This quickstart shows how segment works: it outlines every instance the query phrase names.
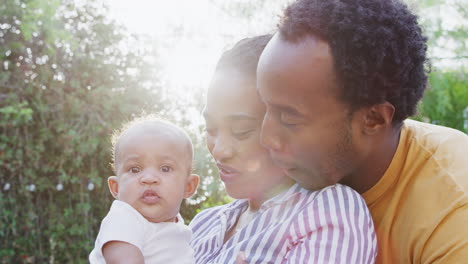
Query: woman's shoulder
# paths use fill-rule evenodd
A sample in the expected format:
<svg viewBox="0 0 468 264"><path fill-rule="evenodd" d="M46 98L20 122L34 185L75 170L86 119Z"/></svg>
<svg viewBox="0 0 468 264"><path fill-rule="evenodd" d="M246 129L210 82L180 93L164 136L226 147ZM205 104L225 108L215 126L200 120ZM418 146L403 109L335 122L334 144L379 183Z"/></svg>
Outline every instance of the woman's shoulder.
<svg viewBox="0 0 468 264"><path fill-rule="evenodd" d="M350 187L340 184L336 184L323 188L323 189L311 191L301 188L301 191L307 199L302 208L303 214L313 215L322 214L330 214L338 218L352 216L353 218L357 215L363 216L365 218L371 219L370 213L364 200L360 194Z"/></svg>
<svg viewBox="0 0 468 264"><path fill-rule="evenodd" d="M356 191L350 187L342 184L338 184L340 183L329 186L328 186L320 190L319 191L320 195L332 196L337 198L338 199L358 199L356 200L364 201L364 200L360 194Z"/></svg>
<svg viewBox="0 0 468 264"><path fill-rule="evenodd" d="M205 209L201 211L197 214L195 216L190 223L189 226L193 227L198 223L204 223L208 220L212 219L217 218L219 214L230 208L235 206L241 202L241 200L236 200L232 202L227 204L221 205L216 206Z"/></svg>
<svg viewBox="0 0 468 264"><path fill-rule="evenodd" d="M227 204L223 205L220 205L204 209L195 215L194 220L198 218L210 217L217 214L222 211L223 211L223 209L227 207Z"/></svg>
<svg viewBox="0 0 468 264"><path fill-rule="evenodd" d="M311 191L301 188L305 195L309 197L309 202L312 203L323 202L327 202L327 204L335 203L337 202L352 201L355 205L360 204L365 204L365 202L361 195L356 191L350 187L345 185L339 184L335 184L326 187L322 189Z"/></svg>
<svg viewBox="0 0 468 264"><path fill-rule="evenodd" d="M293 220L295 222L293 226L301 226L306 227L297 231L297 239L303 238L325 227L333 233L345 233L349 236L353 237L358 234L374 234L374 230L372 218L368 208L364 200L359 193L347 186L340 184L335 184L319 190L312 191L301 189L301 191L307 198L307 202L305 202Z"/></svg>

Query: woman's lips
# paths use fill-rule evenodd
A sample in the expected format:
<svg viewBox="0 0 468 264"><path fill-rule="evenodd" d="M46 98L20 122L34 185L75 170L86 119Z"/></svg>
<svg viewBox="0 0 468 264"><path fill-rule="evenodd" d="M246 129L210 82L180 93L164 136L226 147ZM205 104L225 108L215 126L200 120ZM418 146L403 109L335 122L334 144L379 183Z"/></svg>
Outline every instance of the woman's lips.
<svg viewBox="0 0 468 264"><path fill-rule="evenodd" d="M217 165L219 169L220 177L223 182L228 183L234 180L239 176L240 172L237 170L229 166L219 163L217 163Z"/></svg>
<svg viewBox="0 0 468 264"><path fill-rule="evenodd" d="M153 190L145 190L142 196L142 201L147 204L154 204L159 202L160 198L160 196Z"/></svg>

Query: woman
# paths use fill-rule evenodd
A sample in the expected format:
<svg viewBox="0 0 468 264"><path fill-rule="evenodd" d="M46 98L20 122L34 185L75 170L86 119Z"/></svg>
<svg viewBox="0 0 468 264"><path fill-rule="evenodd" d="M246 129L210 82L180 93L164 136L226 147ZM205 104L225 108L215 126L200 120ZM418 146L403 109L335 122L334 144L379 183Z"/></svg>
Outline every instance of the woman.
<svg viewBox="0 0 468 264"><path fill-rule="evenodd" d="M268 153L260 144L260 131L265 109L256 92L256 68L260 54L272 36L265 35L240 41L230 50L224 53L219 61L207 94L207 101L204 113L206 123L207 145L217 164L221 178L229 195L237 200L229 204L204 210L193 219L190 225L193 231L192 246L194 250L197 263L233 263L238 256L245 256L245 263L373 263L376 255L376 239L371 218L364 201L357 193L348 187L338 184L316 191L308 191L301 188L283 173L281 169L275 166Z"/></svg>

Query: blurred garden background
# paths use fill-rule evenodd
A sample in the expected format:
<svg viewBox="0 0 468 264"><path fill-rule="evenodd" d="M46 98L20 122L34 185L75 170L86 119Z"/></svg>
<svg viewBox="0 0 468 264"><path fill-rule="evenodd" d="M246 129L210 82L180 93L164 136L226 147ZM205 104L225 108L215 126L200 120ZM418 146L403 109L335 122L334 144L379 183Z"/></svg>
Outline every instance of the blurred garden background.
<svg viewBox="0 0 468 264"><path fill-rule="evenodd" d="M197 194L183 204L181 213L188 222L200 210L229 201L217 176L217 170L205 146L203 132L203 121L200 114L204 103L204 95L216 62L221 53L242 38L274 31L282 10L289 1L283 0L200 0L196 1L140 0L0 0L0 263L86 263L88 254L92 248L100 223L112 200L107 188L106 178L112 174L110 165L110 133L124 122L143 113L155 113L184 127L192 137L196 153L195 170L202 178ZM427 91L415 119L451 127L468 133L468 6L464 0L412 0L407 2L419 16L429 40L429 55L431 62L430 87Z"/></svg>

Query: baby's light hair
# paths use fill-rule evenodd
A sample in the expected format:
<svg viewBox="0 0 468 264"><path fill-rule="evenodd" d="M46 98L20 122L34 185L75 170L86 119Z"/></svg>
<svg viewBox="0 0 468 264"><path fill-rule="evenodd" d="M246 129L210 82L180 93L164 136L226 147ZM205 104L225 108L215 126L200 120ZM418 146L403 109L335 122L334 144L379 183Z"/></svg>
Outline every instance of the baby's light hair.
<svg viewBox="0 0 468 264"><path fill-rule="evenodd" d="M188 150L190 154L190 164L189 169L191 173L192 169L192 161L194 153L193 149L193 145L191 139L185 131L181 128L169 121L159 117L153 113L148 115L144 115L133 119L128 122L123 124L120 128L113 131L111 138L111 161L110 165L115 174L117 175L116 165L116 156L118 151L119 141L122 135L128 130L134 127L142 125L164 125L172 128L179 133L181 137L185 139L187 143Z"/></svg>

